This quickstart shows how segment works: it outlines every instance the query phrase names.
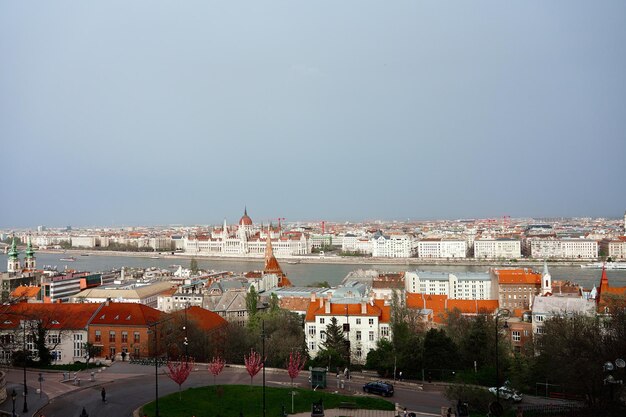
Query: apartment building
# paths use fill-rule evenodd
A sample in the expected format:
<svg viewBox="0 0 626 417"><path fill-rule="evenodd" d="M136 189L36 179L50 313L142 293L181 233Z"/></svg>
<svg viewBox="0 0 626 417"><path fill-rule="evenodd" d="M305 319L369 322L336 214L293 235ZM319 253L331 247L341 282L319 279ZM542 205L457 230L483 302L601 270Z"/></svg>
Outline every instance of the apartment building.
<svg viewBox="0 0 626 417"><path fill-rule="evenodd" d="M497 299L497 278L488 272L482 273L463 272L455 273L424 271L417 271L409 271L405 273L405 289L407 292L433 295L445 295L451 299L486 300Z"/></svg>
<svg viewBox="0 0 626 417"><path fill-rule="evenodd" d="M426 239L423 239L418 242L417 249L418 258L453 259L459 259L466 258L467 250L467 242L464 240L453 240L437 238L430 238Z"/></svg>
<svg viewBox="0 0 626 417"><path fill-rule="evenodd" d="M382 300L359 301L349 302L346 298L337 303L333 302L331 298L316 298L315 294L312 294L305 318L305 338L310 357L315 357L323 347L323 343L326 339L326 328L333 318L337 319L339 325L344 327L344 333L349 341L351 360L354 363L364 364L369 351L376 348L377 343L380 338L390 339L391 335L390 321L391 307Z"/></svg>
<svg viewBox="0 0 626 417"><path fill-rule="evenodd" d="M598 256L598 241L590 239L576 238L564 238L560 239L534 239L530 240L530 257L538 259L596 259Z"/></svg>
<svg viewBox="0 0 626 417"><path fill-rule="evenodd" d="M521 242L520 240L505 238L498 238L492 239L483 238L474 240L474 259L516 259L521 258Z"/></svg>
<svg viewBox="0 0 626 417"><path fill-rule="evenodd" d="M412 246L412 239L407 235L381 235L371 239L372 251L372 257L379 257L402 258L407 258L413 255Z"/></svg>
<svg viewBox="0 0 626 417"><path fill-rule="evenodd" d="M500 307L508 309L512 311L518 309L528 309L534 297L541 293L542 281L540 274L528 268L510 269L505 269L495 268L490 271L497 277L498 285L498 298Z"/></svg>

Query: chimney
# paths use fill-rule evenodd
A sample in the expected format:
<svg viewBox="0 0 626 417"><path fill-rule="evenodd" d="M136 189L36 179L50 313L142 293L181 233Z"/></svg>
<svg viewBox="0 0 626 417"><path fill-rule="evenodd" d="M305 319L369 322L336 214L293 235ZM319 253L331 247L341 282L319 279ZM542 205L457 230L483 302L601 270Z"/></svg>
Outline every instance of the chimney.
<svg viewBox="0 0 626 417"><path fill-rule="evenodd" d="M315 302L316 300L316 296L315 292L311 292L310 296L310 300L311 302Z"/></svg>
<svg viewBox="0 0 626 417"><path fill-rule="evenodd" d="M324 298L322 295L319 300L319 308L322 308L324 305Z"/></svg>
<svg viewBox="0 0 626 417"><path fill-rule="evenodd" d="M330 296L325 305L325 314L330 314L331 310L331 305Z"/></svg>
<svg viewBox="0 0 626 417"><path fill-rule="evenodd" d="M364 315L367 313L367 302L365 301L361 301L361 314Z"/></svg>

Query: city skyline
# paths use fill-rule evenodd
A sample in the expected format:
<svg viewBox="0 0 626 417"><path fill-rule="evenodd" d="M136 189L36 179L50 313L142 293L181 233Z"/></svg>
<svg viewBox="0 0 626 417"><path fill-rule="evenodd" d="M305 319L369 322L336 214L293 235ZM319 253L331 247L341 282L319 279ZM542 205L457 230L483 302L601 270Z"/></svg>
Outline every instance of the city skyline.
<svg viewBox="0 0 626 417"><path fill-rule="evenodd" d="M626 150L626 60L622 46L626 38L626 4L615 0L596 4L569 1L509 3L435 4L407 1L384 4L373 2L274 2L234 4L192 1L179 4L140 1L130 4L119 2L42 4L4 3L0 6L0 52L5 63L0 71L0 134L4 158L0 228L48 226L202 224L235 223L246 204L255 223L274 218L338 221L528 217L622 217L626 206L626 179L621 168Z"/></svg>

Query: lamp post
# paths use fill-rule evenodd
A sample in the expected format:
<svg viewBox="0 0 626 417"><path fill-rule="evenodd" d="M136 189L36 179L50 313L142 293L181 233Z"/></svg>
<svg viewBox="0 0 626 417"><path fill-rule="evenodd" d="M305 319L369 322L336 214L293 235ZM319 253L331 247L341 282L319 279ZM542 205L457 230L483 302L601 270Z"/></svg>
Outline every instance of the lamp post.
<svg viewBox="0 0 626 417"><path fill-rule="evenodd" d="M185 357L188 362L189 358L188 345L189 345L188 338L188 327L187 314L187 310L190 304L188 300L185 304L184 315L184 320L185 320L183 328L184 332L184 340L183 345L184 343Z"/></svg>
<svg viewBox="0 0 626 417"><path fill-rule="evenodd" d="M12 401L12 417L16 417L15 410L15 405L17 394L14 388L12 391L11 397Z"/></svg>
<svg viewBox="0 0 626 417"><path fill-rule="evenodd" d="M41 372L40 371L38 378L39 383L40 387L39 392L39 396L41 399L42 393L42 383L44 380L44 378Z"/></svg>
<svg viewBox="0 0 626 417"><path fill-rule="evenodd" d="M154 327L153 335L154 339L154 352L155 374L155 416L159 417L159 401L158 403L159 398L158 379L158 352L157 350L158 346L157 341L158 343L158 325L163 323L172 319L174 317L169 317L169 318L159 321L152 323L148 323L148 327Z"/></svg>
<svg viewBox="0 0 626 417"><path fill-rule="evenodd" d="M498 349L499 341L499 330L498 320L501 318L507 319L510 315L510 311L507 309L500 309L495 315L495 348L496 370L496 402L501 409L499 392L500 384L499 361L499 347ZM505 319L503 329L508 329L508 324Z"/></svg>
<svg viewBox="0 0 626 417"><path fill-rule="evenodd" d="M263 402L262 409L262 416L265 417L266 415L266 395L265 388L266 384L265 375L265 337L266 339L264 320L262 322L262 331L261 335L262 341L262 359L263 363L262 372L262 378L263 382L262 391Z"/></svg>
<svg viewBox="0 0 626 417"><path fill-rule="evenodd" d="M28 392L27 388L26 377L26 361L27 357L26 348L26 319L22 320L23 330L23 392L24 400L23 409L23 413L28 413L27 396Z"/></svg>

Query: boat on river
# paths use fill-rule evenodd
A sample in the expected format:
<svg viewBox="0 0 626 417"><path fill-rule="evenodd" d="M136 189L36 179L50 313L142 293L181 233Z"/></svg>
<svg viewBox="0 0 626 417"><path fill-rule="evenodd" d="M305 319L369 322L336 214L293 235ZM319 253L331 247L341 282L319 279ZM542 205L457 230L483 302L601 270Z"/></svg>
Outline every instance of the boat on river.
<svg viewBox="0 0 626 417"><path fill-rule="evenodd" d="M581 265L581 268L597 269L601 269L604 268L607 270L626 270L626 262L609 262L605 263L601 262L597 262L593 263L585 264Z"/></svg>

